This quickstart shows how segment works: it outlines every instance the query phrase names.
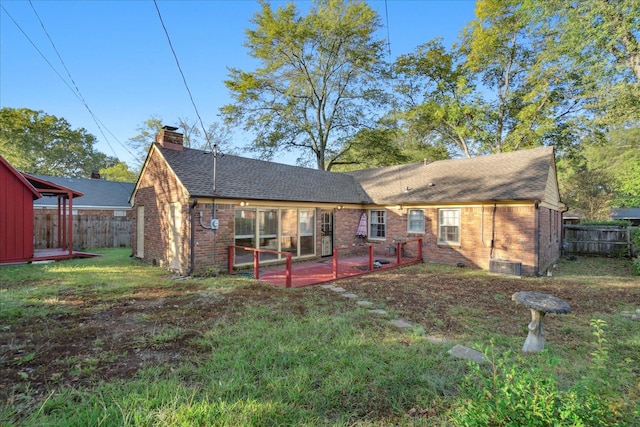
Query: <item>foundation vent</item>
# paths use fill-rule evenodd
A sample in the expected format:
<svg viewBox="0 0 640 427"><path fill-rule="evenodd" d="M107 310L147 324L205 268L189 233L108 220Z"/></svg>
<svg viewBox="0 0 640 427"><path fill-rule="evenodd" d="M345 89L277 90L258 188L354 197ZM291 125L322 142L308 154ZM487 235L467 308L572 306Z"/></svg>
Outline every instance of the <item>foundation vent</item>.
<svg viewBox="0 0 640 427"><path fill-rule="evenodd" d="M520 262L492 259L494 260L490 260L490 267L489 269L490 273L522 277L522 263Z"/></svg>

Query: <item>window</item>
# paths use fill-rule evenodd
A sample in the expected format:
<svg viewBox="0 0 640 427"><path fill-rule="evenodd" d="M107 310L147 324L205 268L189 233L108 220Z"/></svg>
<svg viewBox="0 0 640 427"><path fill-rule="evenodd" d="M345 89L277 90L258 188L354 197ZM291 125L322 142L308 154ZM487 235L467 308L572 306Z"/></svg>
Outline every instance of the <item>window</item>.
<svg viewBox="0 0 640 427"><path fill-rule="evenodd" d="M260 208L258 209L235 209L235 245L240 246L282 252L290 252L294 258L309 255L315 254L315 209L275 208ZM236 247L234 265L247 264L253 262L253 252ZM260 262L285 258L280 254L270 252L262 252L259 256Z"/></svg>
<svg viewBox="0 0 640 427"><path fill-rule="evenodd" d="M313 209L307 210L299 210L299 218L300 240L299 247L300 255L311 255L315 253L315 240L314 236L315 224L315 218Z"/></svg>
<svg viewBox="0 0 640 427"><path fill-rule="evenodd" d="M460 209L439 209L439 225L438 242L442 244L460 244Z"/></svg>
<svg viewBox="0 0 640 427"><path fill-rule="evenodd" d="M420 209L410 209L408 213L408 232L413 233L425 233L425 222L424 211Z"/></svg>
<svg viewBox="0 0 640 427"><path fill-rule="evenodd" d="M370 224L370 228L369 239L385 239L386 235L386 211L382 210L373 210L369 212Z"/></svg>

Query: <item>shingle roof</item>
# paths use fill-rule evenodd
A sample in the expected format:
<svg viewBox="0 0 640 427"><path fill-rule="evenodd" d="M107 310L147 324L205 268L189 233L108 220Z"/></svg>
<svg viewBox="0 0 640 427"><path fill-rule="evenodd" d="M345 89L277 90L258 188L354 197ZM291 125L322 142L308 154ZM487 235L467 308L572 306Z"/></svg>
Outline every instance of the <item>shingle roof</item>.
<svg viewBox="0 0 640 427"><path fill-rule="evenodd" d="M97 179L70 178L35 175L34 176L74 190L84 194L73 201L74 208L89 207L102 207L110 209L117 208L130 207L129 198L134 188L135 183L128 183L108 181ZM57 206L57 199L54 197L45 197L34 202L34 206Z"/></svg>
<svg viewBox="0 0 640 427"><path fill-rule="evenodd" d="M364 189L376 204L475 202L482 201L543 200L548 177L554 158L552 146L479 157L438 161L426 165L420 163L394 166L348 172L358 180Z"/></svg>
<svg viewBox="0 0 640 427"><path fill-rule="evenodd" d="M554 161L553 147L542 147L533 149L480 157L438 161L427 164L417 163L340 173L336 173L228 155L219 156L217 160L216 185L216 197L223 198L369 204L444 203L494 201L544 200L548 176ZM154 144L192 197L213 197L213 156L209 152L186 148L182 152Z"/></svg>
<svg viewBox="0 0 640 427"><path fill-rule="evenodd" d="M246 198L264 200L321 202L338 203L370 203L371 201L355 179L351 175L334 173L319 170L252 159L227 154L218 156L216 167L216 195L213 194L213 155L208 152L184 147L183 151L174 150L154 144L192 197Z"/></svg>
<svg viewBox="0 0 640 427"><path fill-rule="evenodd" d="M611 210L611 215L610 215L612 219L640 219L640 208L618 208Z"/></svg>

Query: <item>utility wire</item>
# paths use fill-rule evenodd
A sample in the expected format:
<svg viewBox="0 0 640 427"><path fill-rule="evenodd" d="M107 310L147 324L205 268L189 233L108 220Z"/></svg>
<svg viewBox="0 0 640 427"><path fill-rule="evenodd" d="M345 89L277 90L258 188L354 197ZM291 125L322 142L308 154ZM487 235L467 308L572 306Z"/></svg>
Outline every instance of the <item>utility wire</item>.
<svg viewBox="0 0 640 427"><path fill-rule="evenodd" d="M66 72L69 79L73 85L73 89L68 83L67 85L76 95L90 114L94 122L98 128L108 146L115 155L116 159L118 156L102 128L106 128L94 113L86 101L77 85L57 48L53 40L36 10L31 0L28 1L41 27L42 28L59 60ZM107 129L107 130L120 144L129 154L135 157L135 155L123 144ZM56 72L61 78L63 77Z"/></svg>
<svg viewBox="0 0 640 427"><path fill-rule="evenodd" d="M53 65L31 39L13 17L6 9L0 1L0 7L7 15L13 22L20 31L45 61L54 72L73 93L78 97L78 95L70 85L60 73L56 69Z"/></svg>
<svg viewBox="0 0 640 427"><path fill-rule="evenodd" d="M88 107L81 96L58 71L55 67L33 41L2 3L0 1L0 7L32 46L52 70L77 98L84 104L87 109ZM99 121L102 125L126 151L134 157L136 156L109 130L106 127L93 113L90 109L88 110L94 119ZM109 143L109 146L116 156L120 162L120 160Z"/></svg>
<svg viewBox="0 0 640 427"><path fill-rule="evenodd" d="M388 10L388 5L387 0L385 0L385 15L386 19L387 37L387 44L389 56L391 56L391 52L390 35L389 21Z"/></svg>
<svg viewBox="0 0 640 427"><path fill-rule="evenodd" d="M164 22L156 0L154 0L154 4L161 24L167 39L170 48L181 76L186 89L195 112L203 131L203 133L207 141L207 147L211 147L211 142L195 102L180 64L167 29ZM213 144L212 150L215 157L217 154L217 144Z"/></svg>

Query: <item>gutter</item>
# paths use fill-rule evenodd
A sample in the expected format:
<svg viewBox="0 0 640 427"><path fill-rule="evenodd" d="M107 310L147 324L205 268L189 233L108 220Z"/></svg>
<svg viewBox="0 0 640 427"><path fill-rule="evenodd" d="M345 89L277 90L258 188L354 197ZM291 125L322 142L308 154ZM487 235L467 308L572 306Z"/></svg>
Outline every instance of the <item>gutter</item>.
<svg viewBox="0 0 640 427"><path fill-rule="evenodd" d="M189 205L190 227L190 265L186 275L191 276L194 270L195 258L195 227L194 214L195 208L198 203L198 199L194 197L193 203Z"/></svg>

